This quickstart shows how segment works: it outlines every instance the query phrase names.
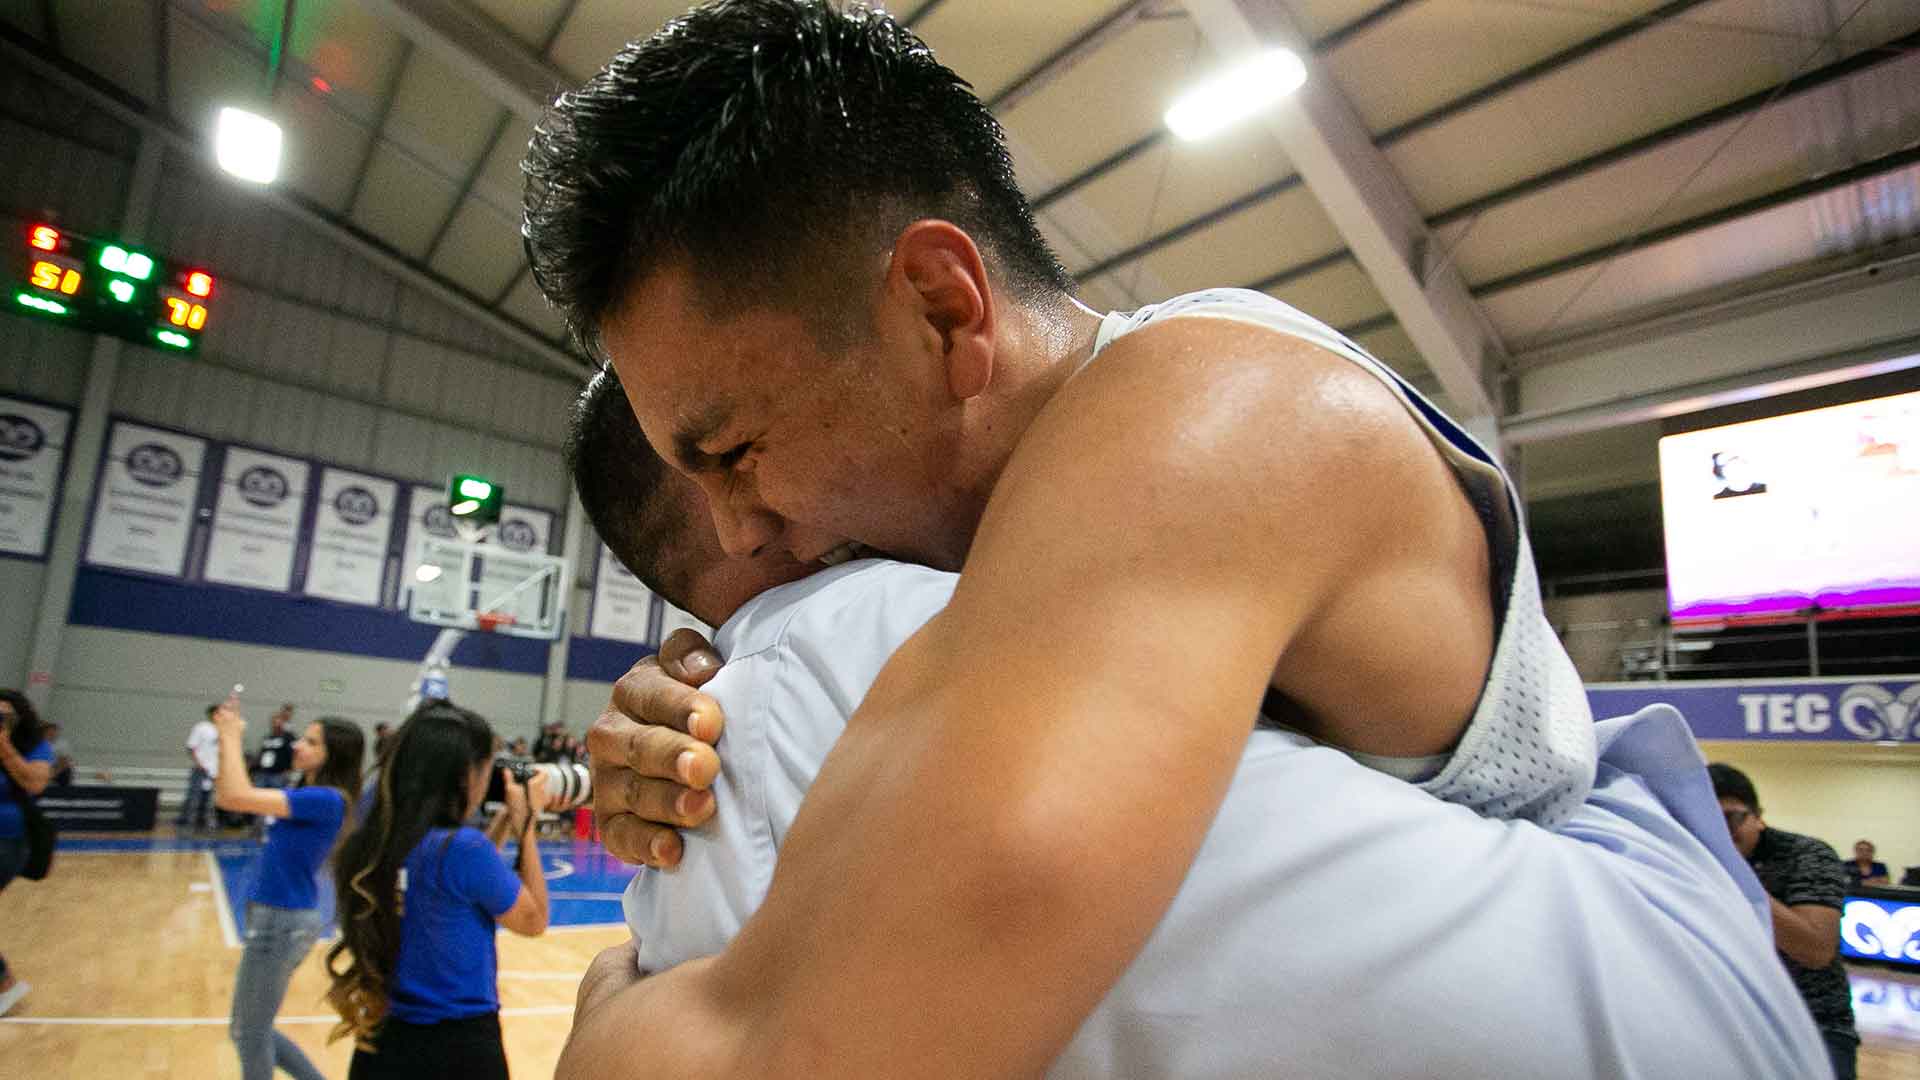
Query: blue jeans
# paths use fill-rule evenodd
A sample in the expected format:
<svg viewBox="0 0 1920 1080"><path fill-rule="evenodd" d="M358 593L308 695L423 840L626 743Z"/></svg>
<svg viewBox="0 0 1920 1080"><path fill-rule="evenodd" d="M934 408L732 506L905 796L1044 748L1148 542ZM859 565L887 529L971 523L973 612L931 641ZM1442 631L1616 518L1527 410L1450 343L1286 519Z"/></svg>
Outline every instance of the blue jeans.
<svg viewBox="0 0 1920 1080"><path fill-rule="evenodd" d="M210 828L212 824L211 778L208 772L196 765L192 770L188 782L186 796L175 822L177 826L190 825L199 828Z"/></svg>
<svg viewBox="0 0 1920 1080"><path fill-rule="evenodd" d="M295 910L254 903L247 907L245 943L234 990L230 1034L238 1052L243 1080L271 1080L276 1066L299 1080L324 1080L323 1075L288 1037L274 1029L274 1022L292 976L311 951L322 927L317 910Z"/></svg>

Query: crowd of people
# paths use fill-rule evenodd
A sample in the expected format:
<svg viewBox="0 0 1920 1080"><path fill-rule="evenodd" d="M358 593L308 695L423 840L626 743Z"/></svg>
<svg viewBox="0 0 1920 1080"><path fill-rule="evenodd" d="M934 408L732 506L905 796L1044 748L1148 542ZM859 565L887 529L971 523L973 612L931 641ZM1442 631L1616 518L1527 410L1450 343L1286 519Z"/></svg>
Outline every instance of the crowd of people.
<svg viewBox="0 0 1920 1080"><path fill-rule="evenodd" d="M494 927L530 936L545 932L549 910L537 839L537 822L548 801L542 774L522 782L495 765L496 735L483 716L442 699L426 700L397 728L379 724L373 755L357 722L325 716L296 729L292 703L276 708L261 739L249 749L238 697L207 707L186 738L190 774L177 825L187 829L211 829L217 812L259 822L265 837L245 900L244 943L233 992L229 1033L247 1080L266 1080L277 1069L304 1080L323 1075L294 1042L273 1027L288 985L323 933L322 890L331 888L340 938L324 955L331 1000L342 1018L333 1035L356 1043L349 1076L360 1078L436 1075L507 1076L498 1018ZM0 889L50 855L36 850L35 801L51 784L63 756L55 728L41 722L32 701L14 690L0 690ZM0 1015L13 1007L30 989L0 959ZM541 731L541 750L562 760L579 745L557 724ZM481 806L497 771L505 798L488 820Z"/></svg>

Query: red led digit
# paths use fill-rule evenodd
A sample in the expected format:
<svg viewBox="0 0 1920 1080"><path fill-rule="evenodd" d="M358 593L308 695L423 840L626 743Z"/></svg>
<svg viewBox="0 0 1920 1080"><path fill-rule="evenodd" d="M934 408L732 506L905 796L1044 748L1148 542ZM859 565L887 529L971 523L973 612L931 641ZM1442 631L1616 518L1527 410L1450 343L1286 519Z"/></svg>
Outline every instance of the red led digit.
<svg viewBox="0 0 1920 1080"><path fill-rule="evenodd" d="M57 250L61 237L58 230L46 225L36 225L31 230L30 235L32 246L40 250L51 251Z"/></svg>
<svg viewBox="0 0 1920 1080"><path fill-rule="evenodd" d="M213 280L210 275L203 271L192 271L187 275L185 285L186 291L193 295L205 298L210 296Z"/></svg>

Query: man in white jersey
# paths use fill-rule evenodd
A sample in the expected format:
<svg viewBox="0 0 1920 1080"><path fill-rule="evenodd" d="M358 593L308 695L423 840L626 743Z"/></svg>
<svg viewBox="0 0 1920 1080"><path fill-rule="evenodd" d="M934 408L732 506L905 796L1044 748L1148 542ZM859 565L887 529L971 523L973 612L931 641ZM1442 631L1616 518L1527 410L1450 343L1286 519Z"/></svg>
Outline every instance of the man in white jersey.
<svg viewBox="0 0 1920 1080"><path fill-rule="evenodd" d="M863 547L963 574L950 604L892 654L807 791L764 900L725 951L583 1001L562 1073L583 1076L630 1069L638 1034L670 1023L676 1038L644 1045L648 1066L673 1075L1032 1075L1056 1060L1160 925L1216 821L1262 705L1303 735L1410 769L1430 790L1483 812L1572 825L1596 776L1594 731L1532 597L1513 493L1491 462L1355 348L1282 304L1241 296L1107 319L1077 305L1018 188L995 120L964 83L886 14L811 0L724 0L691 11L559 100L529 146L525 234L534 277L588 349L610 357L651 445L704 488L721 541L732 555L781 550L801 562L841 563ZM609 849L671 862L672 834L641 819L686 823L714 806L693 793L718 764L710 748L645 729L634 717L716 735L718 709L664 690L638 673L590 735ZM1567 905L1551 881L1523 877L1538 901Z"/></svg>
<svg viewBox="0 0 1920 1080"><path fill-rule="evenodd" d="M1762 926L1717 859L1738 863L1724 838L1713 851L1680 828L1639 780L1612 767L1554 835L1527 823L1487 821L1288 732L1254 731L1221 808L1174 903L1127 970L1048 1070L1051 1077L1440 1076L1817 1076L1818 1036L1798 1013ZM616 557L667 599L719 627L715 643L728 662L705 688L729 716L714 793L725 809L688 834L677 869L643 869L624 897L636 949L607 963L656 972L723 951L766 897L781 847L808 788L889 655L949 602L956 575L895 562L863 559L814 573L778 553L728 560L708 526L699 489L653 457L610 371L601 373L581 396L567 453L582 504ZM1631 996L1570 991L1625 979L1636 987ZM1702 993L1702 981L1737 992Z"/></svg>

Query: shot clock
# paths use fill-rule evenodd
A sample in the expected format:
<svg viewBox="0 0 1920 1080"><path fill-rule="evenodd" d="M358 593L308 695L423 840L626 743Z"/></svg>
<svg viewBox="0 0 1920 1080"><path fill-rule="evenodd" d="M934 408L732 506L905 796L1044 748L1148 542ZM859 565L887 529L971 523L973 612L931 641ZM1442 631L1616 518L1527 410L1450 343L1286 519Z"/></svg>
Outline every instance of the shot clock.
<svg viewBox="0 0 1920 1080"><path fill-rule="evenodd" d="M6 309L15 314L67 324L79 329L108 334L166 351L193 352L208 321L215 280L207 271L154 256L129 245L46 224L30 224L7 258Z"/></svg>

